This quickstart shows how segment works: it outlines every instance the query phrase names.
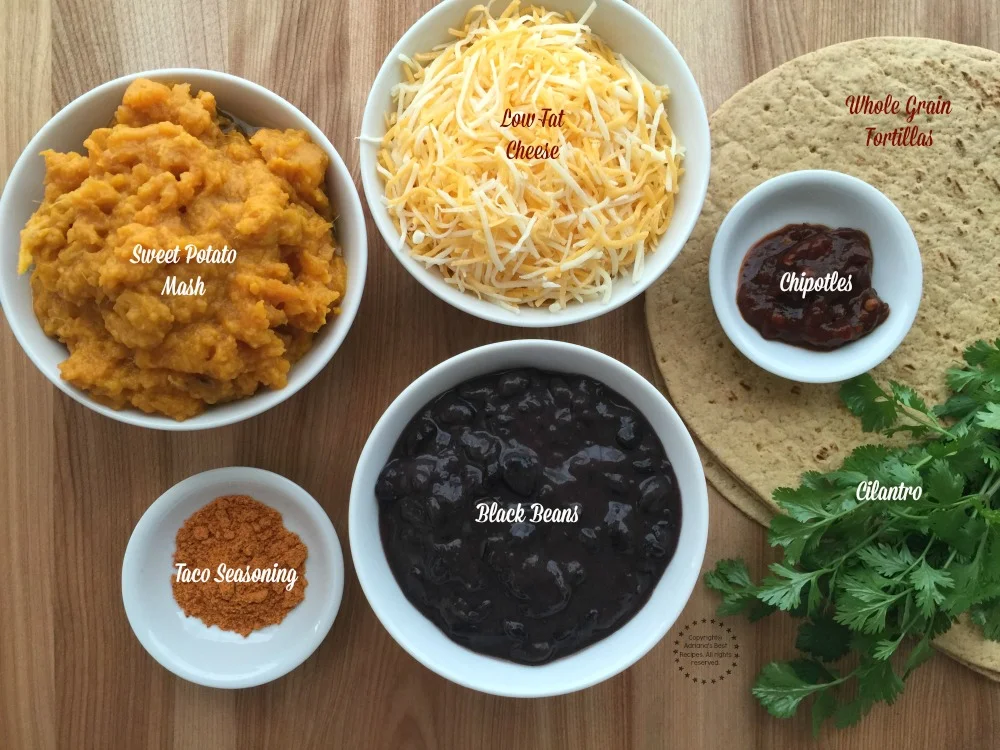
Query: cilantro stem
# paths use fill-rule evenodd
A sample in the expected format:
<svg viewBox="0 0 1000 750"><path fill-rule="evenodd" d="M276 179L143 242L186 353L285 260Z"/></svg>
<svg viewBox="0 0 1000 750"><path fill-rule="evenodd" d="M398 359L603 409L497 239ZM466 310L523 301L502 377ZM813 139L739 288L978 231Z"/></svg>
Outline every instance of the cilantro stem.
<svg viewBox="0 0 1000 750"><path fill-rule="evenodd" d="M752 692L774 716L790 717L813 695L813 729L831 717L839 727L857 722L877 701L892 703L903 689L903 682L931 653L931 638L946 629L963 613L970 613L988 638L1000 635L1000 579L996 578L995 548L1000 538L1000 339L976 342L964 351L966 367L948 369L949 399L934 407L927 406L914 389L892 381L884 389L868 374L841 386L841 399L867 430L889 437L908 431L907 444L859 445L838 471L805 475L800 485L775 498L793 520L772 523L771 544L785 547L784 561L770 565L773 575L754 585L743 562L739 577L728 576L726 568L714 575L727 584L719 589L728 608L751 597L768 605L763 615L781 609L810 622L802 625L795 643L805 659L770 663L759 675ZM892 483L922 481L924 498L911 504L854 503L850 497L857 474ZM853 658L854 670L815 669L840 658ZM900 676L892 665L893 656L906 656L906 667ZM900 654L911 637L919 638L908 655ZM856 689L836 687L853 681Z"/></svg>
<svg viewBox="0 0 1000 750"><path fill-rule="evenodd" d="M989 504L993 496L1000 487L1000 477L986 490L985 484L990 482L998 473L995 469L987 478L986 483L984 483L984 488L980 491L980 495L982 495L983 501Z"/></svg>
<svg viewBox="0 0 1000 750"><path fill-rule="evenodd" d="M952 425L952 430L967 424L972 421L980 408L978 404L974 404L963 417Z"/></svg>
<svg viewBox="0 0 1000 750"><path fill-rule="evenodd" d="M883 532L884 526L879 526L875 531L864 540L839 557L829 566L819 571L819 574L828 573L832 573L828 586L831 593L834 591L834 585L838 574L844 561L872 541Z"/></svg>
<svg viewBox="0 0 1000 750"><path fill-rule="evenodd" d="M934 507L935 511L955 509L964 505L967 506L974 505L982 496L982 492L976 492L959 498L953 502L939 504ZM914 515L898 509L893 509L894 516L900 518L905 518L910 520L922 522L926 520L925 516Z"/></svg>
<svg viewBox="0 0 1000 750"><path fill-rule="evenodd" d="M853 555L862 548L866 546L883 532L884 528L884 525L880 525L875 531L836 560L834 564L835 567L839 567L847 558Z"/></svg>
<svg viewBox="0 0 1000 750"><path fill-rule="evenodd" d="M928 428L944 436L954 439L954 434L946 428L942 427L938 421L933 416L928 413L929 419L918 418L917 414L922 416L926 414L903 404L899 404L902 408L904 415L917 424Z"/></svg>
<svg viewBox="0 0 1000 750"><path fill-rule="evenodd" d="M903 582L902 580L915 566L919 565L921 561L923 561L930 550L935 540L935 537L931 536L921 555L917 558L904 570L898 575L899 581L897 582Z"/></svg>
<svg viewBox="0 0 1000 750"><path fill-rule="evenodd" d="M908 635L910 630L922 616L918 611L911 616L909 621L902 626L900 636L895 641L896 646L897 648Z"/></svg>
<svg viewBox="0 0 1000 750"><path fill-rule="evenodd" d="M977 547L976 553L973 559L974 562L978 563L982 554L989 536L988 534L983 534L981 539Z"/></svg>
<svg viewBox="0 0 1000 750"><path fill-rule="evenodd" d="M987 487L993 480L997 475L999 473L995 470L988 475L983 484L978 494L983 496ZM991 489L995 492L996 485Z"/></svg>

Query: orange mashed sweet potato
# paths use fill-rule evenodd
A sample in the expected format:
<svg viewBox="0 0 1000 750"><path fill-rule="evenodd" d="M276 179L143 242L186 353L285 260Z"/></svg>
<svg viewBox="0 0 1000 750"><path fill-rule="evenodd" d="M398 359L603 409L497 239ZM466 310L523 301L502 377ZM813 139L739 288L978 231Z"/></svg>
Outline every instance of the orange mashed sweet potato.
<svg viewBox="0 0 1000 750"><path fill-rule="evenodd" d="M19 271L35 266L31 277L34 311L46 334L65 343L70 355L60 366L63 378L113 408L133 407L183 420L198 414L209 405L250 396L261 386L285 387L290 368L310 347L315 334L338 309L345 290L346 267L333 238L331 208L323 186L329 157L302 131L260 129L249 138L218 116L214 95L203 91L192 97L188 84L169 86L140 78L128 86L111 126L94 130L84 144L87 154L46 152L45 199L21 233ZM186 246L236 250L231 263L186 262ZM135 247L181 251L177 262L131 262ZM193 288L201 278L203 293L163 293L169 275Z"/></svg>

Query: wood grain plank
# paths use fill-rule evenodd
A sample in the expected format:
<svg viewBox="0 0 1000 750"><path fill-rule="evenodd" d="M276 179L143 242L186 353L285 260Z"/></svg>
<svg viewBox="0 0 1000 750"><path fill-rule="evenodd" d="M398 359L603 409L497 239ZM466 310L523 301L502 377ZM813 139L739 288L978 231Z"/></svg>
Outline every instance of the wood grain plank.
<svg viewBox="0 0 1000 750"><path fill-rule="evenodd" d="M53 555L53 530L51 428L54 394L21 351L9 328L3 324L0 328L0 421L3 433L3 450L0 457L0 625L0 745L11 747L49 747L55 742L56 687L55 683L54 644L57 638L54 608L54 582L59 573ZM5 53L0 56L0 79L15 87L0 98L0 173L4 181L30 137L52 114L51 100L45 95L25 96L27 92L48 92L50 85L52 66L50 3L19 0L5 6L0 38Z"/></svg>

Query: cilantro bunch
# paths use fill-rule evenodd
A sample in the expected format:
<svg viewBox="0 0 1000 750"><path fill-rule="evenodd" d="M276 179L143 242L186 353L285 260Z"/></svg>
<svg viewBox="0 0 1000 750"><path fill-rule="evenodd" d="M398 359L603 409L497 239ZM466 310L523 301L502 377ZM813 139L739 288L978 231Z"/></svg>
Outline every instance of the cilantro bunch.
<svg viewBox="0 0 1000 750"><path fill-rule="evenodd" d="M756 620L780 609L801 620L795 642L801 658L768 664L757 678L752 692L774 717L788 718L809 698L814 732L829 718L841 727L855 723L878 702L894 703L908 675L931 655L931 640L948 629L965 612L989 640L1000 640L1000 338L991 344L981 340L964 351L965 367L949 369L945 377L953 395L944 403L930 409L912 389L892 381L885 390L868 374L842 384L840 395L847 408L861 419L863 429L889 436L907 432L905 446L863 445L853 451L837 471L804 473L799 487L777 489L773 498L785 513L772 518L769 543L783 549L783 561L770 565L770 575L755 584L743 560L723 559L703 577L707 586L721 595L720 617L743 613ZM856 500L858 483L875 479L888 488L903 483L924 488L920 499L889 502Z"/></svg>

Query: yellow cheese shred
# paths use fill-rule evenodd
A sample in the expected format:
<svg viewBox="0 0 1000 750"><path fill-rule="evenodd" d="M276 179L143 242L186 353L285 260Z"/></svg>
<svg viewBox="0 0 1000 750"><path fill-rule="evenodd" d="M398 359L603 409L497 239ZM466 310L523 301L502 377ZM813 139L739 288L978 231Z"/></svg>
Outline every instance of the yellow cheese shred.
<svg viewBox="0 0 1000 750"><path fill-rule="evenodd" d="M516 311L522 305L560 310L573 301L609 300L615 278L631 272L633 281L642 274L644 255L653 250L670 221L682 171L683 150L676 140L665 114L668 87L653 85L622 56L615 53L585 25L595 4L579 20L537 7L524 8L515 0L496 18L485 5L471 9L463 29L450 31L458 39L412 59L402 58L406 79L393 90L395 110L388 115L378 157L378 170L386 184L385 201L400 233L400 245L453 286ZM510 159L505 150L514 139L526 146L548 144L561 148L558 158ZM532 127L503 126L504 112L537 114ZM539 127L543 109L564 114L561 126Z"/></svg>

